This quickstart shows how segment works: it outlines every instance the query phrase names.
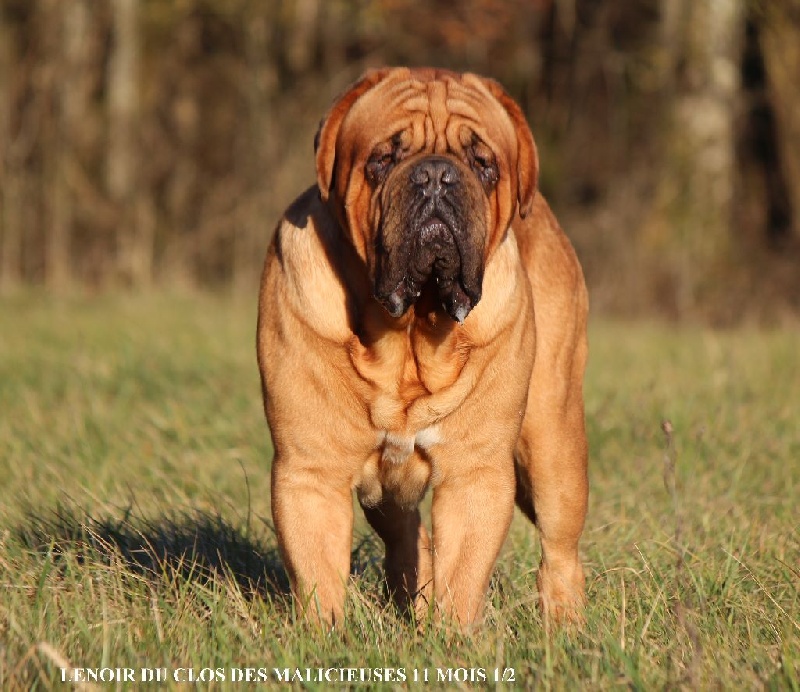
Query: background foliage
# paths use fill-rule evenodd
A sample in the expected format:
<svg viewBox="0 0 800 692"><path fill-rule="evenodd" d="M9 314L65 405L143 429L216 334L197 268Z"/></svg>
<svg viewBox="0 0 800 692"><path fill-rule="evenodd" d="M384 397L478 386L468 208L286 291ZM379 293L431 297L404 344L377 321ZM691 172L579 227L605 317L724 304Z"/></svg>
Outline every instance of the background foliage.
<svg viewBox="0 0 800 692"><path fill-rule="evenodd" d="M431 64L476 71L498 78L524 106L543 159L541 186L579 249L598 311L706 317L725 324L749 316L776 320L800 306L800 89L800 0L429 0L169 0L0 0L0 286L6 292L24 284L95 287L182 284L254 289L264 250L279 214L312 177L311 144L316 126L332 99L367 67L385 64Z"/></svg>

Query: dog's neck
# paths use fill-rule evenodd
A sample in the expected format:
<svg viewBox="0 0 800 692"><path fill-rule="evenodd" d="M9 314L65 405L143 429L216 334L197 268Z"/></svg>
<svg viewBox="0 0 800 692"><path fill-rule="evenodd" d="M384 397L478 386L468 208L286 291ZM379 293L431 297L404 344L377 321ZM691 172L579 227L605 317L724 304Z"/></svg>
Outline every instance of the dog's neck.
<svg viewBox="0 0 800 692"><path fill-rule="evenodd" d="M510 320L521 311L515 303L530 296L528 281L520 269L519 254L513 233L509 233L487 262L484 278L484 296L461 325L456 323L430 300L423 299L400 318L393 318L374 297L364 264L328 210L321 205L301 224L286 220L280 232L293 235L293 241L280 256L286 276L286 297L310 329L325 342L340 344L363 386L361 394L370 408L372 422L378 430L422 429L454 410L468 394L474 380L473 369L480 370L485 366L482 350L513 324ZM314 257L318 260L309 268L308 257Z"/></svg>
<svg viewBox="0 0 800 692"><path fill-rule="evenodd" d="M513 234L509 234L488 263L485 281L491 284L490 299L480 302L461 326L442 311L432 309L433 302L421 301L400 318L392 318L381 305L370 296L360 305L358 325L348 343L349 357L357 373L371 387L370 410L373 423L377 429L415 431L431 425L457 407L470 390L474 379L473 371L484 368L483 348L512 326L507 315L520 314L515 303L530 296L525 275L510 275L519 272L518 251Z"/></svg>
<svg viewBox="0 0 800 692"><path fill-rule="evenodd" d="M470 344L464 329L450 320L450 325L442 317L431 319L431 314L421 314L412 307L402 318L391 318L375 300L363 306L358 332L353 334L349 344L350 359L360 377L371 384L379 398L388 400L375 421L377 427L394 430L410 405L417 399L437 393L453 385L458 378L469 356Z"/></svg>

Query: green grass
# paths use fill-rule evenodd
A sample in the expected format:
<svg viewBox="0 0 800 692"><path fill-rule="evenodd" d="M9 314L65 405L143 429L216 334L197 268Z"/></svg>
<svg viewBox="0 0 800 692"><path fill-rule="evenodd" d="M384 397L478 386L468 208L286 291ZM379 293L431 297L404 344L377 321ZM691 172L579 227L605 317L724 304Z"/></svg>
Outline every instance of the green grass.
<svg viewBox="0 0 800 692"><path fill-rule="evenodd" d="M516 687L588 688L800 688L800 332L718 332L651 325L594 323L586 395L591 451L592 505L582 547L588 571L588 621L584 631L545 637L534 603L538 547L534 530L518 515L495 572L484 629L466 636L433 627L419 634L387 606L381 590L380 549L363 522L357 523L347 625L333 634L321 635L295 622L271 528L269 504L269 438L263 418L254 350L255 306L210 297L61 299L27 295L0 302L0 689L62 687L60 667L117 668L168 668L221 669L230 687L230 668L265 668L274 683L274 668L401 668L437 680L436 668L484 669L491 683L495 669L513 668ZM663 420L671 421L671 437L662 432Z"/></svg>

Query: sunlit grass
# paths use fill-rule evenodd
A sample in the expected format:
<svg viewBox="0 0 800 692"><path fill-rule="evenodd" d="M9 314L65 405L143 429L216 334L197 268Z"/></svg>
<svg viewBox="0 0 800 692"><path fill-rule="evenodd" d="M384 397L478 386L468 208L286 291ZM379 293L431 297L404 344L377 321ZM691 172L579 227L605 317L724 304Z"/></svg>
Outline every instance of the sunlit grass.
<svg viewBox="0 0 800 692"><path fill-rule="evenodd" d="M600 322L592 326L586 401L591 450L592 505L582 547L588 570L588 622L583 632L545 637L535 607L536 537L526 521L516 517L493 581L484 629L464 635L433 627L419 633L387 606L381 588L379 544L360 521L354 539L354 571L345 628L324 637L295 621L271 530L269 503L269 439L263 417L254 351L255 306L205 296L51 300L30 294L0 304L0 688L47 688L61 681L60 667L168 668L222 669L230 685L231 668L273 668L402 668L411 682L414 669L438 686L436 668L466 669L473 677L512 667L517 686L546 685L556 688L770 687L796 689L800 686L800 332L715 331ZM671 423L670 448L661 423Z"/></svg>

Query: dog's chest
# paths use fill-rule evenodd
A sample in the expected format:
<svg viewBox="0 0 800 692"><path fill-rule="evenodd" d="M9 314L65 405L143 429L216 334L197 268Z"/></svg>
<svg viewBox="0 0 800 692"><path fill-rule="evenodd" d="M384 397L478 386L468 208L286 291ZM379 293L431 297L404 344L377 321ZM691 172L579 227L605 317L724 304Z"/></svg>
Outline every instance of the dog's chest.
<svg viewBox="0 0 800 692"><path fill-rule="evenodd" d="M370 425L375 432L374 451L364 465L356 485L361 502L368 506L378 504L386 495L402 506L412 507L418 503L436 475L436 448L446 443L446 416L461 399L459 382L466 358L466 349L459 349L456 338L439 340L435 343L410 329L385 334L366 345L358 338L350 343L350 360L363 385L361 389Z"/></svg>
<svg viewBox="0 0 800 692"><path fill-rule="evenodd" d="M421 432L433 425L437 419L436 406L426 406L426 401L431 404L458 381L468 356L468 349L463 346L455 333L434 340L425 331L414 329L413 323L406 329L383 332L376 338L363 339L353 335L349 345L349 356L356 375L366 385L362 390L371 424L380 433L386 433L390 449L389 456L396 457L415 446L417 433L421 435L419 442L425 444L432 434Z"/></svg>

